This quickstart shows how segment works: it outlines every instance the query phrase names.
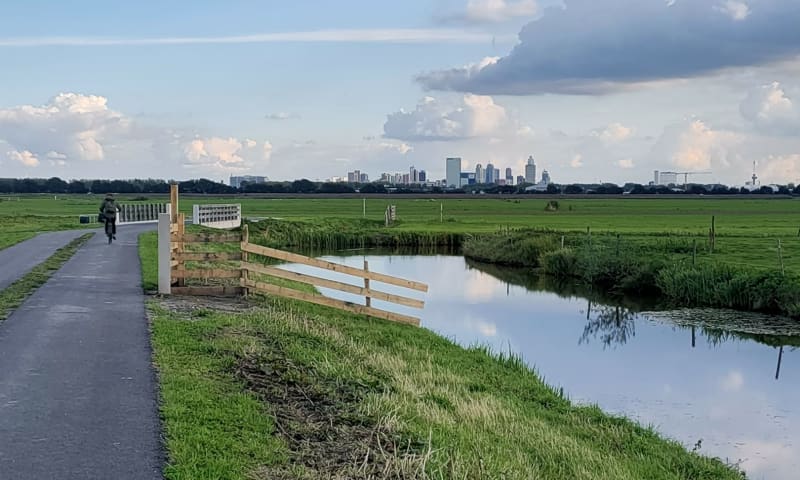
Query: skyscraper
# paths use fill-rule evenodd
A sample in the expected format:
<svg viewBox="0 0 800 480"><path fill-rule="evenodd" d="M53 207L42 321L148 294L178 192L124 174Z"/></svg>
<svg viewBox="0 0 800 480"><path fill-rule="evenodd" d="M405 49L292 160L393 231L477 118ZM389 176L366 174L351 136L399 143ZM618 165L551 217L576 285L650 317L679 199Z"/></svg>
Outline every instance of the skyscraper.
<svg viewBox="0 0 800 480"><path fill-rule="evenodd" d="M525 167L525 182L527 183L536 184L536 166L533 157L530 155L527 164Z"/></svg>
<svg viewBox="0 0 800 480"><path fill-rule="evenodd" d="M542 184L547 185L548 185L551 183L551 179L549 174L547 170L543 170L542 175Z"/></svg>
<svg viewBox="0 0 800 480"><path fill-rule="evenodd" d="M459 188L461 185L461 165L462 159L459 157L451 157L446 159L446 177L447 187L452 188Z"/></svg>
<svg viewBox="0 0 800 480"><path fill-rule="evenodd" d="M512 185L514 182L514 178L513 173L511 168L506 168L505 173L505 184L508 185Z"/></svg>
<svg viewBox="0 0 800 480"><path fill-rule="evenodd" d="M413 166L411 166L409 170L409 175L410 183L415 184L419 182L419 176L417 169Z"/></svg>
<svg viewBox="0 0 800 480"><path fill-rule="evenodd" d="M495 183L499 176L496 171L493 164L489 163L486 167L485 174L485 183L490 184Z"/></svg>
<svg viewBox="0 0 800 480"><path fill-rule="evenodd" d="M486 177L485 172L483 167L480 163L476 165L475 176L475 181L477 184L481 184L486 183Z"/></svg>

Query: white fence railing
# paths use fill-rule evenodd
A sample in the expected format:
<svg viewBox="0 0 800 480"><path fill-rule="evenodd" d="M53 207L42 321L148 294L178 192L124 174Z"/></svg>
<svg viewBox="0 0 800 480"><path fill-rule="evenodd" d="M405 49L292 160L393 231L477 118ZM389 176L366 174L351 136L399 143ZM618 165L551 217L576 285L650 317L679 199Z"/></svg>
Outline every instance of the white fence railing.
<svg viewBox="0 0 800 480"><path fill-rule="evenodd" d="M225 229L239 228L242 222L241 209L241 204L230 204L218 205L209 204L205 205L193 205L193 224L200 225L212 228Z"/></svg>
<svg viewBox="0 0 800 480"><path fill-rule="evenodd" d="M170 212L170 203L160 204L118 204L120 210L117 215L117 224L148 223L158 223L159 214Z"/></svg>

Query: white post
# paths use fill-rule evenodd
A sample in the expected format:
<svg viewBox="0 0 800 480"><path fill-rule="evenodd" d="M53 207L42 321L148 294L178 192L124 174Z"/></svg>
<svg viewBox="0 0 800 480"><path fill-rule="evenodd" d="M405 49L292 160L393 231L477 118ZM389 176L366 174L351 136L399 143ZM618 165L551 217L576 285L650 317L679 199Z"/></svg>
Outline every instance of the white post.
<svg viewBox="0 0 800 480"><path fill-rule="evenodd" d="M171 295L171 252L170 213L160 213L158 220L158 288L159 294Z"/></svg>

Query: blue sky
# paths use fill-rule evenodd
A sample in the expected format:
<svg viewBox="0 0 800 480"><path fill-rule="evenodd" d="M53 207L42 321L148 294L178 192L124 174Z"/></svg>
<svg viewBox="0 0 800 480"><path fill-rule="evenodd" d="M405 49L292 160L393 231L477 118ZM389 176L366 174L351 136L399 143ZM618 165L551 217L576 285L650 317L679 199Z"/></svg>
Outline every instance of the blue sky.
<svg viewBox="0 0 800 480"><path fill-rule="evenodd" d="M488 162L520 172L529 154L559 182L596 181L649 181L653 170L714 171L703 180L743 184L756 160L764 182L800 182L799 30L789 27L800 22L800 7L790 0L623 0L550 2L543 0L414 0L403 2L256 2L141 2L135 3L30 1L0 4L0 175L77 178L95 176L188 178L202 176L217 179L240 173L265 174L276 180L303 177L322 180L357 168L374 176L415 166L442 178L445 156L463 156L465 170Z"/></svg>

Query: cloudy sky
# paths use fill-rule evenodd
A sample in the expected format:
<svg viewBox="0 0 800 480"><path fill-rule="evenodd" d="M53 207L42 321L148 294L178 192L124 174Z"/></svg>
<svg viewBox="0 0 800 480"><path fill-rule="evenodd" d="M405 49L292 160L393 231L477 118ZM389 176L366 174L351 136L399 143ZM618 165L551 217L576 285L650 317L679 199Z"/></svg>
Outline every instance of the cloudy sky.
<svg viewBox="0 0 800 480"><path fill-rule="evenodd" d="M695 179L741 184L751 175L754 160L763 182L800 182L800 4L797 0L408 0L400 2L303 0L293 1L228 0L109 2L99 0L67 2L34 0L0 3L0 177L226 178L232 174L262 174L274 179L325 179L357 168L373 176L414 166L444 178L446 156L462 156L465 170L490 162L519 174L529 154L559 182L649 182L655 170L713 172Z"/></svg>

